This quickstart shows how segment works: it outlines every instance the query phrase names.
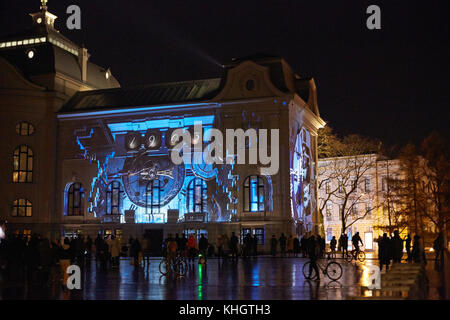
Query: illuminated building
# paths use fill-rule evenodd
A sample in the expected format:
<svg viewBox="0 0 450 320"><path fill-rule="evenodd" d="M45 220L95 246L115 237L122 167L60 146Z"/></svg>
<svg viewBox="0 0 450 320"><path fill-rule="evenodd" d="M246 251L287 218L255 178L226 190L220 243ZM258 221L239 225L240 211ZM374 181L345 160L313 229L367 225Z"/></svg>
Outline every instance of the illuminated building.
<svg viewBox="0 0 450 320"><path fill-rule="evenodd" d="M234 60L224 66L224 73L218 78L158 84L129 88L118 88L118 84L84 88L85 81L81 78L79 90L61 107L57 104L47 116L59 129L49 134L49 153L40 150L32 156L41 160L48 174L45 179L50 189L31 201L33 217L22 217L17 223L30 223L32 229L45 230L45 226L37 226L45 221L54 235L71 235L80 232L94 236L99 232L124 236L141 236L147 232L155 239L154 245L169 233L205 233L213 244L220 233L242 235L249 231L259 237L259 250L268 250L271 234L303 234L307 232L319 232L320 227L317 209L317 130L325 125L319 114L314 79L297 76L281 57L259 55ZM168 154L174 148L169 139L173 130L180 128L191 130L197 121L201 121L205 140L209 129L214 128L223 132L227 129L279 130L279 171L272 175L261 174L262 164L203 164L199 163L175 165ZM26 188L13 190L7 200L10 207L19 192L25 197L40 189L33 180ZM244 146L247 160L254 141L250 139ZM42 211L35 207L34 203L47 202L49 207ZM106 83L117 82L111 77L104 76ZM55 50L61 50L60 46L45 42ZM34 120L30 119L36 130L42 130ZM74 52L63 50L77 61ZM40 174L38 168L33 174ZM268 151L274 148L269 144Z"/></svg>

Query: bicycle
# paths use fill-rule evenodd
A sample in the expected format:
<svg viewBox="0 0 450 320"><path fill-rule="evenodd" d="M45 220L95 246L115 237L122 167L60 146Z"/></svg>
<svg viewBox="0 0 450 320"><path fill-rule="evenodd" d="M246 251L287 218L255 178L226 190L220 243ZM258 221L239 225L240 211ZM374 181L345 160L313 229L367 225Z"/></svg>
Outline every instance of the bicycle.
<svg viewBox="0 0 450 320"><path fill-rule="evenodd" d="M320 270L332 280L336 281L340 279L342 276L342 269L341 265L337 262L334 261L330 262L325 266L316 261L316 264ZM309 261L303 265L303 267L302 271L305 278L306 279L316 279L318 276L315 269L310 267L311 262ZM311 269L311 274L310 272Z"/></svg>
<svg viewBox="0 0 450 320"><path fill-rule="evenodd" d="M187 268L187 264L185 260L182 256L178 254L174 259L169 259L166 257L162 259L159 265L159 270L161 274L165 276L170 273L172 273L172 272L178 276L183 276L186 274Z"/></svg>
<svg viewBox="0 0 450 320"><path fill-rule="evenodd" d="M351 262L353 260L359 260L360 262L364 262L366 257L365 253L363 250L359 250L357 254L357 251L355 250L353 250L345 256L346 260L349 262Z"/></svg>

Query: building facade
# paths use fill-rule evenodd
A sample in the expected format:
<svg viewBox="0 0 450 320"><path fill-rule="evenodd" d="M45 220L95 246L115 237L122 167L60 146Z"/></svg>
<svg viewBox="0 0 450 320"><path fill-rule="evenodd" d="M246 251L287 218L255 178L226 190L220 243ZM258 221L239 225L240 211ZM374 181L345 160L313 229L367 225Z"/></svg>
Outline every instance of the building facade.
<svg viewBox="0 0 450 320"><path fill-rule="evenodd" d="M238 236L250 232L259 237L259 250L267 250L271 235L317 233L323 229L317 208L317 130L325 125L319 114L314 79L299 77L281 57L258 55L231 61L217 78L149 85L122 89L109 71L89 63L86 49L77 46L53 30L53 17L43 5L40 12L32 15L35 31L40 33L31 44L13 37L0 41L1 68L7 72L0 83L2 113L15 116L3 117L2 131L8 137L7 156L2 159L5 168L1 186L5 198L2 202L2 212L10 212L3 219L8 221L8 230L34 232L54 237L78 234L115 234L122 237L150 234L156 247L168 233L206 234L213 242L219 234L235 232ZM245 132L249 137L241 141L232 135L231 142L237 145L230 151L223 148L222 163L207 163L200 152L183 152L183 157L191 161L175 164L170 154L178 145L174 133L177 128L193 134L192 143L206 151L212 149L213 128L225 134L229 130ZM49 70L34 69L33 60L48 59ZM275 166L278 170L268 173L269 166ZM194 127L200 123L203 128L199 131ZM262 135L265 128L268 134L267 139ZM249 162L255 154L259 160ZM39 61L40 68L47 63Z"/></svg>
<svg viewBox="0 0 450 320"><path fill-rule="evenodd" d="M0 186L2 197L0 203L1 218L10 225L20 225L20 232L30 233L31 231L42 232L49 229L53 221L52 215L55 209L54 194L55 195L57 126L55 114L68 99L77 91L116 87L120 85L109 71L90 62L87 50L73 43L58 32L54 27L56 16L50 13L45 6L41 6L40 11L31 15L32 23L30 28L2 37L0 43L0 131L4 138L1 143L2 155L0 165L3 169L0 174Z"/></svg>

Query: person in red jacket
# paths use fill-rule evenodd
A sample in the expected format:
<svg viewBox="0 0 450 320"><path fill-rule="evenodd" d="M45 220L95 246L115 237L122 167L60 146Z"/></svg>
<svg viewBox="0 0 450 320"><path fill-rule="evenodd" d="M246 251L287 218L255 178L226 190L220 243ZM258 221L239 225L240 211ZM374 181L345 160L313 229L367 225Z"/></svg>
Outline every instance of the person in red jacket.
<svg viewBox="0 0 450 320"><path fill-rule="evenodd" d="M195 258L197 246L196 240L193 234L192 234L190 235L189 235L187 243L187 248L189 260L191 262L193 262Z"/></svg>

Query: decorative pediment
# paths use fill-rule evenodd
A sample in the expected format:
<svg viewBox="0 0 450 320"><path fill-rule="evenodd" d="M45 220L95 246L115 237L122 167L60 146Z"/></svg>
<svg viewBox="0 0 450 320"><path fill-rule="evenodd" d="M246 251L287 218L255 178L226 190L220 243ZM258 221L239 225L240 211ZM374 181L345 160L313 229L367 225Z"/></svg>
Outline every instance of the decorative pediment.
<svg viewBox="0 0 450 320"><path fill-rule="evenodd" d="M222 90L214 100L229 100L261 97L282 96L284 93L277 89L272 83L270 79L269 68L257 64L251 61L245 61L235 67L228 70L227 69L226 82Z"/></svg>

